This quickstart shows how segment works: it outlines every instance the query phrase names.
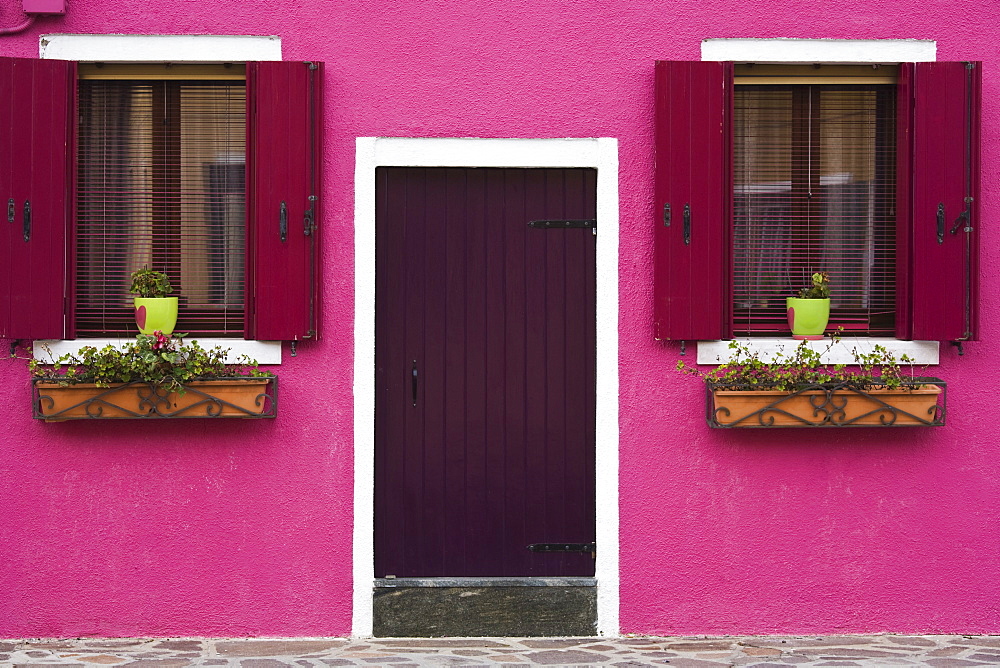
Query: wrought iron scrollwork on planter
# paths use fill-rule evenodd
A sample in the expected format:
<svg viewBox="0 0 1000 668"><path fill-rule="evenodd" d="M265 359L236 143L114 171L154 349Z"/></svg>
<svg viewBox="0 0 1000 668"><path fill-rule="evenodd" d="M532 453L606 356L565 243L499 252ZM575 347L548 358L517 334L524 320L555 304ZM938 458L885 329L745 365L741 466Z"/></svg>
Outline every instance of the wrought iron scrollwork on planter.
<svg viewBox="0 0 1000 668"><path fill-rule="evenodd" d="M49 421L89 419L210 418L275 418L277 411L277 377L231 377L189 382L184 393L171 391L165 387L146 382L136 381L102 387L92 384L63 385L42 379L33 380L33 418Z"/></svg>
<svg viewBox="0 0 1000 668"><path fill-rule="evenodd" d="M941 426L945 425L946 383L938 378L920 377L906 379L898 388L861 387L847 383L805 385L793 392L775 390L765 387L753 388L712 381L707 382L707 421L710 426L720 428L904 426Z"/></svg>

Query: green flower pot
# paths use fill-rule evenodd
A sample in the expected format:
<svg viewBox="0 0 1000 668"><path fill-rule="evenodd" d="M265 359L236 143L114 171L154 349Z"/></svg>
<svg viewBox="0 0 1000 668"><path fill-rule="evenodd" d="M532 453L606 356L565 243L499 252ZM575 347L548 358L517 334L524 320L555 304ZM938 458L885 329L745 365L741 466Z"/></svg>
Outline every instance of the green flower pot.
<svg viewBox="0 0 1000 668"><path fill-rule="evenodd" d="M830 307L830 299L808 299L788 297L786 303L788 323L795 340L815 340L822 339L829 319Z"/></svg>
<svg viewBox="0 0 1000 668"><path fill-rule="evenodd" d="M152 335L154 331L161 331L165 336L169 336L173 333L178 313L178 297L150 298L134 297L134 302L136 323L141 333L147 335Z"/></svg>

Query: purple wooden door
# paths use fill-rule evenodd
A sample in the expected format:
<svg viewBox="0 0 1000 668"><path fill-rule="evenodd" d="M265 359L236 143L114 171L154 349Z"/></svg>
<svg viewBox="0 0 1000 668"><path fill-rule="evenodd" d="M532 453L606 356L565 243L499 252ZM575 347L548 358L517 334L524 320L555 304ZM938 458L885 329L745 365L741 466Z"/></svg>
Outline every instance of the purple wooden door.
<svg viewBox="0 0 1000 668"><path fill-rule="evenodd" d="M582 169L380 168L377 173L376 442L375 577L508 576L593 576L595 563L590 552L536 552L526 546L541 543L589 543L594 541L595 290L595 236L591 227L528 227L535 220L592 220L596 218L596 170Z"/></svg>

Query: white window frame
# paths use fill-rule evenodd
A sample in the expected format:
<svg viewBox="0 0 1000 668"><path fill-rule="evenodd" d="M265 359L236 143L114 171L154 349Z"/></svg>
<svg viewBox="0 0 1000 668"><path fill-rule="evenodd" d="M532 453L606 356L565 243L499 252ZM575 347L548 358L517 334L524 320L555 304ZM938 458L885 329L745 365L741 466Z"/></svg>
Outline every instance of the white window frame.
<svg viewBox="0 0 1000 668"><path fill-rule="evenodd" d="M39 58L92 62L140 63L145 62L183 62L216 63L281 60L281 38L276 36L218 35L112 35L46 34L39 37ZM197 337L199 344L207 348L219 346L230 350L226 358L233 361L241 355L246 355L261 364L276 365L282 362L282 344L278 341L249 341L237 338ZM122 345L130 339L112 337L68 340L36 340L33 346L36 359L48 360L49 350L55 356L77 352L84 346Z"/></svg>
<svg viewBox="0 0 1000 668"><path fill-rule="evenodd" d="M936 61L936 42L932 40L902 39L874 40L756 38L711 38L701 41L701 57L703 61L723 61L790 64L808 64L817 63L840 64L923 62ZM938 365L940 345L937 341L906 341L890 337L845 337L831 346L831 340L809 344L814 350L823 351L829 346L822 359L826 363L849 363L855 360L850 352L856 347L860 352L869 351L877 344L881 345L898 358L905 354L921 365ZM770 359L779 349L788 353L790 338L761 337L739 338L745 346L765 360ZM727 341L699 341L697 347L697 364L719 364L728 361L732 352Z"/></svg>

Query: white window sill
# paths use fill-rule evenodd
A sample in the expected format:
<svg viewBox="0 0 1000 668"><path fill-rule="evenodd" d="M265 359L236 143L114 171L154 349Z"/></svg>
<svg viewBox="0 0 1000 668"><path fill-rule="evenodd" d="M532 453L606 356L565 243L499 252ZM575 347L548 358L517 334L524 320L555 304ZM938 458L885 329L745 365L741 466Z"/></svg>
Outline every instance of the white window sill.
<svg viewBox="0 0 1000 668"><path fill-rule="evenodd" d="M210 349L219 346L228 350L226 361L233 364L239 356L245 355L263 365L281 365L282 347L280 341L253 341L241 339L226 338L188 337L187 341L197 341L202 348ZM47 362L63 355L78 352L83 346L92 346L100 348L110 345L120 346L134 338L90 338L71 340L37 340L33 342L34 358Z"/></svg>
<svg viewBox="0 0 1000 668"><path fill-rule="evenodd" d="M897 360L904 354L913 359L916 365L939 365L939 341L908 341L891 338L865 337L843 337L835 343L829 337L819 341L807 341L807 345L814 350L823 351L822 362L829 364L851 364L855 362L853 350L863 353L870 353L875 345L881 345L893 354ZM739 343L756 353L762 361L770 361L776 353L780 352L787 356L792 354L795 347L801 343L789 337L781 338L754 338L737 338ZM729 347L730 341L699 341L697 347L697 363L705 365L721 364L729 360L733 352Z"/></svg>

